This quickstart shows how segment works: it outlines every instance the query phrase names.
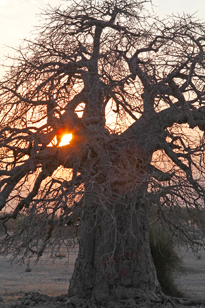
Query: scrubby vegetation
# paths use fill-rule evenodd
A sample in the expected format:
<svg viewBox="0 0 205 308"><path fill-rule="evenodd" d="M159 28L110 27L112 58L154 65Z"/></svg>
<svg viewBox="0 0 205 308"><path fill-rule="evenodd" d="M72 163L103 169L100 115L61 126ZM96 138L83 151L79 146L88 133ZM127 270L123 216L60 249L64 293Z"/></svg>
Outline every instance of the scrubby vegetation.
<svg viewBox="0 0 205 308"><path fill-rule="evenodd" d="M176 272L180 270L182 271L182 260L178 254L177 255L175 244L172 237L170 235L166 230L163 230L161 226L155 226L150 229L150 246L153 259L157 273L158 279L160 283L162 290L166 295L176 296L182 296L182 293L179 291L175 281Z"/></svg>

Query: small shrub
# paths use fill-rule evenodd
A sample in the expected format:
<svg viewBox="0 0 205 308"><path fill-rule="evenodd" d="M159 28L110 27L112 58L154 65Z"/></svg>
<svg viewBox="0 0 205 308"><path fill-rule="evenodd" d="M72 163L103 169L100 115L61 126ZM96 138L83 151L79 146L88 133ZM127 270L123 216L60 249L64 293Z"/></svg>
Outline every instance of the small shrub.
<svg viewBox="0 0 205 308"><path fill-rule="evenodd" d="M150 229L150 246L153 259L157 273L157 276L163 292L167 295L179 297L183 295L178 289L175 283L174 279L177 270L182 270L182 260L178 255L175 250L175 246L173 240L169 234L160 227L156 227Z"/></svg>
<svg viewBox="0 0 205 308"><path fill-rule="evenodd" d="M9 231L13 231L23 224L24 221L26 216L25 215L20 213L16 219L9 219L9 220L5 222L6 230L5 228L3 224L3 222L4 221L0 220L0 232L1 234L5 234L5 233L7 229L8 233Z"/></svg>
<svg viewBox="0 0 205 308"><path fill-rule="evenodd" d="M1 220L0 221L0 233L5 233L5 229Z"/></svg>
<svg viewBox="0 0 205 308"><path fill-rule="evenodd" d="M11 223L10 222L6 222L5 224L6 228L5 230L4 224L3 226L3 222L4 221L0 220L0 234L5 234L6 233L6 229L7 229L8 232L11 228Z"/></svg>

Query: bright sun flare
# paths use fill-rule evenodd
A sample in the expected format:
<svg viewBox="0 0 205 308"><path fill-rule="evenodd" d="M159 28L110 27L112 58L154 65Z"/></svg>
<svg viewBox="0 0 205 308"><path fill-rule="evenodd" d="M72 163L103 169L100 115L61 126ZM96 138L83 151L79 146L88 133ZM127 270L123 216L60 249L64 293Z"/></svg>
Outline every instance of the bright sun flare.
<svg viewBox="0 0 205 308"><path fill-rule="evenodd" d="M70 142L72 138L72 134L64 134L66 135L62 135L64 136L62 137L60 142L59 144L60 148L62 146L68 145Z"/></svg>

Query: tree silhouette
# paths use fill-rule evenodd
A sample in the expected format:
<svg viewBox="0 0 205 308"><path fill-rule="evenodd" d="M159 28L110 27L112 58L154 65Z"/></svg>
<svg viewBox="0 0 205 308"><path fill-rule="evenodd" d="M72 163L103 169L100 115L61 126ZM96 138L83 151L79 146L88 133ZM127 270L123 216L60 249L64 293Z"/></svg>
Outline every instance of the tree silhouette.
<svg viewBox="0 0 205 308"><path fill-rule="evenodd" d="M23 213L24 218L12 234L8 232L1 245L2 252L15 247L14 254L23 255L29 251L41 256L46 247L68 245L69 237L64 225L69 225L71 233L76 222L80 222L79 252L69 289L69 295L77 297L89 305L95 304L101 307L114 307L114 300L119 307L128 301L150 305L164 300L150 253L149 240L150 222L159 221L176 236L182 240L194 242L184 219L184 209L186 208L193 222L203 229L201 214L204 208L204 157L205 99L204 25L190 16L174 16L161 21L145 9L151 0L111 0L99 2L89 1L72 2L65 10L61 7L47 10L44 17L45 24L39 29L35 40L25 42L14 58L14 63L0 84L1 156L1 187L0 200L1 218L6 229L8 220L15 219ZM73 137L69 145L59 147L63 132L72 133Z"/></svg>

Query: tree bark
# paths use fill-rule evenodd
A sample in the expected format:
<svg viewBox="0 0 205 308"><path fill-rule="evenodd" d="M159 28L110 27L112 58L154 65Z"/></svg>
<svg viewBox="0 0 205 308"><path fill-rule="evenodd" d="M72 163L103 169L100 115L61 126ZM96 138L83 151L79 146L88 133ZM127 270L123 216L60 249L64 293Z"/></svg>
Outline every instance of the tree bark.
<svg viewBox="0 0 205 308"><path fill-rule="evenodd" d="M106 195L102 195L94 189L85 193L84 209L81 226L81 234L79 246L79 253L76 262L69 289L69 295L88 300L92 303L109 307L108 302L115 301L119 304L122 301L133 299L138 302L160 301L161 291L158 281L150 250L149 241L149 205L145 203L141 194L142 190L137 193L129 193L125 195L114 194L106 204L102 202Z"/></svg>

